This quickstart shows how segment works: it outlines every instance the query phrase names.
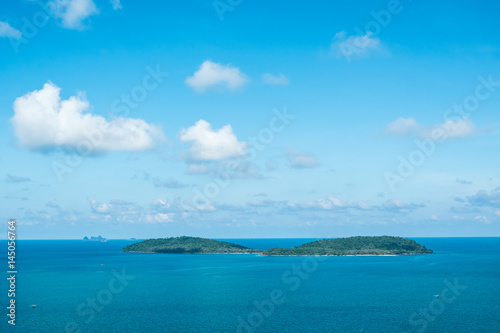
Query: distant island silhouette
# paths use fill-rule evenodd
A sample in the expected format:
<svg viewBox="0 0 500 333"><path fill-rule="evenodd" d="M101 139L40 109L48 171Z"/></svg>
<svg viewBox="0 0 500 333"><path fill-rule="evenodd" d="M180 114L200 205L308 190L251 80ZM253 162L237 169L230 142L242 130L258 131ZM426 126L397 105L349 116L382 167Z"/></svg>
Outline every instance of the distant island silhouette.
<svg viewBox="0 0 500 333"><path fill-rule="evenodd" d="M332 239L324 239L303 244L303 245L290 248L272 248L264 251L248 248L237 244L204 238L183 236L178 237L151 239L129 245L123 248L121 252L160 253L185 254L261 254L267 256L382 256L405 255L430 254L434 252L421 245L415 241L407 238L392 236L360 236Z"/></svg>
<svg viewBox="0 0 500 333"><path fill-rule="evenodd" d="M96 237L92 236L89 238L86 236L82 239L85 241L95 241L106 242L107 240L106 238L99 236Z"/></svg>

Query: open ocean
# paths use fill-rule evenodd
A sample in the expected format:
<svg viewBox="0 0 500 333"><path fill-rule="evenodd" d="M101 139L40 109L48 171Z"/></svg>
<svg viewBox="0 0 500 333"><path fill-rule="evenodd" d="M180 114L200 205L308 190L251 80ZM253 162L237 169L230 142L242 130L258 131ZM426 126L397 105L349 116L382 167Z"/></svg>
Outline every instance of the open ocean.
<svg viewBox="0 0 500 333"><path fill-rule="evenodd" d="M124 240L110 240L106 243L73 240L17 241L16 326L7 325L8 287L6 278L0 283L3 311L0 332L197 332L209 333L228 332L441 332L500 332L500 238L413 238L436 253L431 255L384 257L325 257L318 259L303 257L267 257L256 255L184 255L121 253L119 249L133 242ZM240 239L227 241L258 249L299 245L312 239ZM6 241L0 241L2 266L7 277Z"/></svg>

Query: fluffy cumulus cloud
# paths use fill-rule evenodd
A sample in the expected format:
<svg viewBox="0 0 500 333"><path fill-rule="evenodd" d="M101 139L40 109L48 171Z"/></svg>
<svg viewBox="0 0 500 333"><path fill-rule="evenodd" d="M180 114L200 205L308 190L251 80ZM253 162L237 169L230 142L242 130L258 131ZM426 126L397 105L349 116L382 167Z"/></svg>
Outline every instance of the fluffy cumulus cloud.
<svg viewBox="0 0 500 333"><path fill-rule="evenodd" d="M123 118L119 117L108 120L101 116L88 113L90 106L84 95L73 96L63 101L60 96L60 88L51 83L46 83L42 90L36 90L16 99L14 103L14 115L11 121L20 146L32 150L45 151L59 148L68 149L84 150L88 153L99 153L111 151L139 151L153 148L164 139L163 130L140 119Z"/></svg>
<svg viewBox="0 0 500 333"><path fill-rule="evenodd" d="M270 85L287 85L289 84L289 80L288 79L285 75L281 74L280 74L277 76L267 73L262 76L263 83Z"/></svg>
<svg viewBox="0 0 500 333"><path fill-rule="evenodd" d="M344 57L348 60L355 58L365 57L372 51L381 50L381 43L379 38L373 36L371 32L367 32L365 35L359 36L353 36L355 35L348 36L345 31L341 31L336 34L330 47L331 54L338 57Z"/></svg>
<svg viewBox="0 0 500 333"><path fill-rule="evenodd" d="M16 29L9 25L9 23L0 21L0 37L12 38L16 39L20 39L22 34L21 33L20 31Z"/></svg>
<svg viewBox="0 0 500 333"><path fill-rule="evenodd" d="M61 20L62 26L69 29L84 29L84 21L89 17L96 14L99 12L93 0L54 0L49 3L49 5L52 9L56 17Z"/></svg>
<svg viewBox="0 0 500 333"><path fill-rule="evenodd" d="M313 168L319 165L318 161L317 160L314 156L307 154L298 152L294 150L290 149L289 149L286 154L288 160L292 168L300 169L309 168Z"/></svg>
<svg viewBox="0 0 500 333"><path fill-rule="evenodd" d="M248 80L246 76L242 73L241 73L239 68L228 65L224 65L207 60L200 65L199 70L195 72L193 76L186 78L185 82L196 91L203 92L213 87L224 87L230 90L234 90L244 85Z"/></svg>
<svg viewBox="0 0 500 333"><path fill-rule="evenodd" d="M248 145L246 142L240 142L237 138L229 124L224 126L218 130L214 130L208 122L204 120L200 120L192 126L186 129L182 129L179 134L179 139L183 142L189 143L191 145L190 150L190 158L194 160L207 161L214 161L232 157L237 157L244 156L246 153Z"/></svg>
<svg viewBox="0 0 500 333"><path fill-rule="evenodd" d="M428 139L435 137L446 138L462 138L471 136L477 133L477 129L472 121L468 119L448 120L440 124L432 126L425 126L418 123L415 119L410 117L411 118L400 118L386 126L385 132L387 135L394 136L405 136L410 135L417 136L421 138Z"/></svg>

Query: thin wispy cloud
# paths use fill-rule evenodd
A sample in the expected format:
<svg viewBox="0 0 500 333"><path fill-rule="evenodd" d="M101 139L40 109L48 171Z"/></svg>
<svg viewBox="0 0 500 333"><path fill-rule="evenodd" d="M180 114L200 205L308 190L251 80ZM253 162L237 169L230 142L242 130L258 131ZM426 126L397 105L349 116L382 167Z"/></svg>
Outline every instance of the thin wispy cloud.
<svg viewBox="0 0 500 333"><path fill-rule="evenodd" d="M326 198L322 198L315 201L311 201L303 203L287 202L287 208L294 210L342 210L353 207L353 205L346 201L342 201L338 198L332 195L328 195Z"/></svg>
<svg viewBox="0 0 500 333"><path fill-rule="evenodd" d="M345 57L349 61L353 59L367 57L372 51L377 51L381 49L381 43L379 37L374 37L371 32L366 32L366 34L361 36L351 35L350 36L344 31L342 31L337 33L334 37L332 42L330 46L330 52L333 56L340 57Z"/></svg>
<svg viewBox="0 0 500 333"><path fill-rule="evenodd" d="M371 205L364 201L351 202L347 200L343 200L333 195L329 195L323 198L313 201L299 203L289 202L286 204L288 209L296 211L304 210L331 211L344 212L352 210L368 212L366 211L393 213L409 213L417 209L425 207L424 204L409 203L401 200L388 200L380 204Z"/></svg>
<svg viewBox="0 0 500 333"><path fill-rule="evenodd" d="M241 157L231 158L221 160L205 161L190 161L187 169L187 173L193 175L210 175L217 178L228 179L260 179L264 177L259 172L254 169L250 160L245 156Z"/></svg>
<svg viewBox="0 0 500 333"><path fill-rule="evenodd" d="M392 200L388 200L379 207L380 210L383 210L387 212L404 213L408 213L419 208L422 208L426 206L423 204L408 203L401 200L394 199Z"/></svg>
<svg viewBox="0 0 500 333"><path fill-rule="evenodd" d="M92 212L98 216L96 218L109 222L124 223L138 223L153 224L172 223L176 214L172 212L161 212L151 207L152 209L146 209L135 203L127 202L120 200L113 200L107 203L105 202L99 202L91 197L89 200Z"/></svg>
<svg viewBox="0 0 500 333"><path fill-rule="evenodd" d="M473 206L481 207L485 207L500 208L500 187L490 191L484 190L479 191L474 195L466 197L468 203Z"/></svg>
<svg viewBox="0 0 500 333"><path fill-rule="evenodd" d="M204 92L212 88L218 87L227 89L231 91L241 87L248 82L248 78L241 72L239 68L228 65L224 65L207 60L201 64L198 70L190 77L186 77L185 83L198 92Z"/></svg>
<svg viewBox="0 0 500 333"><path fill-rule="evenodd" d="M104 202L100 202L92 198L89 198L91 209L93 213L101 214L116 215L133 215L142 213L142 208L138 205L134 203L129 202L125 203L121 200L110 200L108 203Z"/></svg>
<svg viewBox="0 0 500 333"><path fill-rule="evenodd" d="M318 167L319 163L315 157L313 155L299 152L292 149L288 149L286 155L291 167L293 168L300 169L304 169Z"/></svg>
<svg viewBox="0 0 500 333"><path fill-rule="evenodd" d="M14 28L7 22L0 21L0 37L10 38L19 39L22 37L22 33L18 30Z"/></svg>
<svg viewBox="0 0 500 333"><path fill-rule="evenodd" d="M289 84L289 80L288 79L285 75L281 74L280 74L276 76L272 74L268 73L266 73L262 75L262 80L264 84L271 85L287 85Z"/></svg>
<svg viewBox="0 0 500 333"><path fill-rule="evenodd" d="M425 139L429 139L434 137L439 134L440 137L451 138L463 138L471 136L478 132L476 127L473 122L469 119L448 120L440 124L429 126L425 126L418 123L415 119L410 117L411 118L400 118L389 124L387 126L384 133L390 136L397 136L401 137L406 136L416 136Z"/></svg>
<svg viewBox="0 0 500 333"><path fill-rule="evenodd" d="M122 9L123 8L120 0L110 0L111 3L114 10Z"/></svg>
<svg viewBox="0 0 500 333"><path fill-rule="evenodd" d="M60 205L52 201L48 201L46 204L47 207L53 208L57 210L61 209Z"/></svg>
<svg viewBox="0 0 500 333"><path fill-rule="evenodd" d="M166 179L162 179L158 177L153 177L152 180L155 187L162 188L166 188L177 189L182 188L187 186L183 184L177 180L173 178Z"/></svg>
<svg viewBox="0 0 500 333"><path fill-rule="evenodd" d="M5 181L8 183L24 183L31 182L31 179L26 177L19 176L10 174L7 174Z"/></svg>

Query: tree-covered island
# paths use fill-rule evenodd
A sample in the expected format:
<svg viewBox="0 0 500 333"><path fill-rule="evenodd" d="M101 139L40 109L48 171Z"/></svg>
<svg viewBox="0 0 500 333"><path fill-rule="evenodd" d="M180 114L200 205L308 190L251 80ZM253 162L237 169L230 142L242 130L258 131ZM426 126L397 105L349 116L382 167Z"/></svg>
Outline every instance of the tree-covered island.
<svg viewBox="0 0 500 333"><path fill-rule="evenodd" d="M209 239L196 237L181 236L183 237L162 238L146 240L126 246L122 250L122 252L159 253L186 254L255 254L260 253L267 256L338 256L391 255L429 254L434 252L419 244L413 240L401 237L385 236L360 236L344 238L330 239L324 239L312 242L306 243L300 246L289 248L272 248L264 251L248 248L237 244Z"/></svg>
<svg viewBox="0 0 500 333"><path fill-rule="evenodd" d="M388 236L357 236L353 237L332 239L324 239L312 242L306 243L300 246L289 248L272 248L263 252L263 255L270 256L351 256L374 255L399 255L422 254L430 254L434 252L428 249L415 241L407 238Z"/></svg>
<svg viewBox="0 0 500 333"><path fill-rule="evenodd" d="M261 253L262 251L248 248L237 244L209 239L196 237L181 236L181 237L163 238L146 240L126 246L122 250L122 252L164 253L185 254L242 254Z"/></svg>

